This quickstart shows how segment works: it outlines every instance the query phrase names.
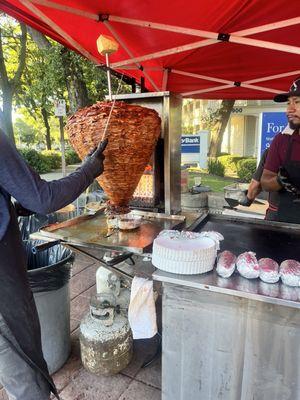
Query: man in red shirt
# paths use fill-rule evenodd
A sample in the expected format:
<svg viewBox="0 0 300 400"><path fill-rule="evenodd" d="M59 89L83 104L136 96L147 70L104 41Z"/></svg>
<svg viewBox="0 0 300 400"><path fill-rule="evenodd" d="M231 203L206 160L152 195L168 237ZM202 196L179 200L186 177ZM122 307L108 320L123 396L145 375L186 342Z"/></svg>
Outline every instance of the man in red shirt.
<svg viewBox="0 0 300 400"><path fill-rule="evenodd" d="M287 107L287 115L290 128L295 130L292 135L286 135L278 134L273 140L269 150L262 177L261 182L263 189L270 192L269 203L269 207L266 214L266 219L269 220L296 223L300 223L300 130L300 79L297 79L292 85L287 93L279 94L274 97L274 102L288 102Z"/></svg>

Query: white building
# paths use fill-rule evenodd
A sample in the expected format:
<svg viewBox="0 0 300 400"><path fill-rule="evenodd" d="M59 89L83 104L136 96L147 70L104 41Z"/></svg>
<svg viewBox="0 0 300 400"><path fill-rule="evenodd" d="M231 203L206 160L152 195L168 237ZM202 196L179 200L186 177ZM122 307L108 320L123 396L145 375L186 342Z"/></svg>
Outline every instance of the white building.
<svg viewBox="0 0 300 400"><path fill-rule="evenodd" d="M224 135L222 145L221 151L233 155L255 157L259 155L260 149L261 128L262 120L262 113L277 112L285 112L286 108L286 103L279 104L269 100L236 100L235 104ZM212 100L201 100L185 99L183 102L183 134L194 134L207 128L206 120L209 114L209 110L216 110L222 101Z"/></svg>

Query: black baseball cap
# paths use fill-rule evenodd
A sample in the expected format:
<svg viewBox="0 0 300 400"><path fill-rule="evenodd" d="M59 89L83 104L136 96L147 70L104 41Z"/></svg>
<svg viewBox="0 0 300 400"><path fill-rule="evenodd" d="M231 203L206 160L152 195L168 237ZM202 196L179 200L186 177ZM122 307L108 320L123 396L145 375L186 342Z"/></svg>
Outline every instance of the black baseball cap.
<svg viewBox="0 0 300 400"><path fill-rule="evenodd" d="M273 100L276 102L286 102L290 96L299 96L300 98L300 78L296 78L298 79L294 81L289 89L289 92L276 95Z"/></svg>

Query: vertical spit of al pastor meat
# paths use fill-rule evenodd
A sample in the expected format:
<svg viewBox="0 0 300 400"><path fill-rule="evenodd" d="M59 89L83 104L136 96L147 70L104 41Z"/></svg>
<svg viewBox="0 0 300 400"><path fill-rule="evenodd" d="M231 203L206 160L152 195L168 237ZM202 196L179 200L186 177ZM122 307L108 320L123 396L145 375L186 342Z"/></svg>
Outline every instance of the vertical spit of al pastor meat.
<svg viewBox="0 0 300 400"><path fill-rule="evenodd" d="M148 108L117 101L113 108L105 136L109 140L105 151L104 172L97 180L109 198L111 210L117 214L128 212L128 204L154 150L161 128L161 120L156 111ZM82 160L88 154L90 150L98 145L102 138L112 106L112 102L98 102L92 106L81 109L68 119L67 130L71 144Z"/></svg>

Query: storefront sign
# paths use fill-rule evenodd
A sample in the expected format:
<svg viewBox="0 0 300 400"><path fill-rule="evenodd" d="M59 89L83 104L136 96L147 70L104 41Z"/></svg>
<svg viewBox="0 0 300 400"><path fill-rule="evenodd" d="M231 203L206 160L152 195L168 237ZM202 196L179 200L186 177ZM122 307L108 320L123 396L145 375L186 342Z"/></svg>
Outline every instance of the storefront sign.
<svg viewBox="0 0 300 400"><path fill-rule="evenodd" d="M276 135L284 130L287 124L287 118L285 112L263 112L262 115L261 136L260 151L261 156L265 149L269 148L275 135Z"/></svg>
<svg viewBox="0 0 300 400"><path fill-rule="evenodd" d="M181 152L184 153L199 153L200 151L200 136L198 135L185 135L181 137Z"/></svg>
<svg viewBox="0 0 300 400"><path fill-rule="evenodd" d="M209 131L201 131L196 135L181 135L181 164L196 164L203 168L207 168L207 163L208 141L208 137Z"/></svg>

